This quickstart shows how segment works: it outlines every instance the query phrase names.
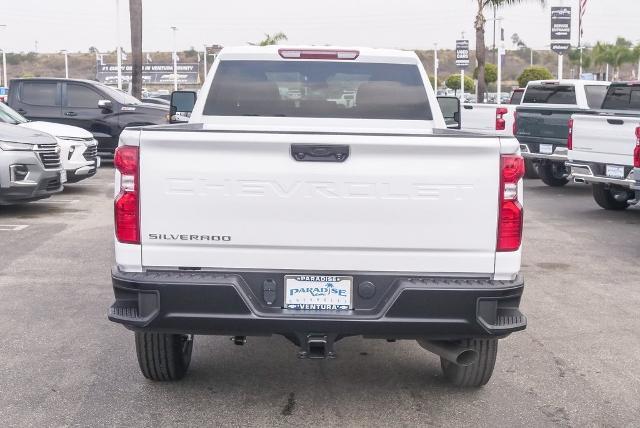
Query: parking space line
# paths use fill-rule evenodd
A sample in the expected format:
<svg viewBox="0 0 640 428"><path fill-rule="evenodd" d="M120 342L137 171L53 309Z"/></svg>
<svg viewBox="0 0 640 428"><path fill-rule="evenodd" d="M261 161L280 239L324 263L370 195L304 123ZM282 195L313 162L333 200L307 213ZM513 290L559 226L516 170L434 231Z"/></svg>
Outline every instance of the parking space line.
<svg viewBox="0 0 640 428"><path fill-rule="evenodd" d="M48 200L43 200L32 202L32 204L54 204L58 203L63 204L73 204L79 202L79 200L77 199L50 199Z"/></svg>
<svg viewBox="0 0 640 428"><path fill-rule="evenodd" d="M0 231L20 231L25 229L30 226L28 225L6 225L0 224Z"/></svg>

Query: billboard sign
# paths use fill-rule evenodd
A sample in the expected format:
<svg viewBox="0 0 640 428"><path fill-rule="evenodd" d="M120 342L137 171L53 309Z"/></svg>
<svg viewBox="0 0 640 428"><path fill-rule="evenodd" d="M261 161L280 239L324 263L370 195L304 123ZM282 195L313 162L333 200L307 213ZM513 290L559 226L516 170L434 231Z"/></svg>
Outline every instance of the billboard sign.
<svg viewBox="0 0 640 428"><path fill-rule="evenodd" d="M142 75L143 85L169 85L174 83L173 64L169 63L148 63L143 65ZM187 85L195 85L200 83L198 63L178 63L177 70L178 84ZM98 81L107 84L113 85L117 84L117 64L102 64L98 63L96 77ZM122 64L122 79L125 83L131 80L132 66Z"/></svg>
<svg viewBox="0 0 640 428"><path fill-rule="evenodd" d="M469 49L469 40L456 40L456 67L463 69L469 66L470 62L469 57L470 52Z"/></svg>
<svg viewBox="0 0 640 428"><path fill-rule="evenodd" d="M572 7L551 7L551 41L562 41L560 40L571 41L572 12Z"/></svg>

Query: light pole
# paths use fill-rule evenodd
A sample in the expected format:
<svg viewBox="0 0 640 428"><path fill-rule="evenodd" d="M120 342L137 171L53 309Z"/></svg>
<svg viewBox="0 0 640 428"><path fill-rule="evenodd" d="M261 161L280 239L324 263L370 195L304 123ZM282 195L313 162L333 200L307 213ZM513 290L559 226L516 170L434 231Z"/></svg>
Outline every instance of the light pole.
<svg viewBox="0 0 640 428"><path fill-rule="evenodd" d="M207 74L207 46L208 45L204 44L204 71L203 76L204 74L204 80L206 80Z"/></svg>
<svg viewBox="0 0 640 428"><path fill-rule="evenodd" d="M436 93L436 97L437 96L438 84L438 70L439 66L438 55L438 45L436 42L434 45L434 89Z"/></svg>
<svg viewBox="0 0 640 428"><path fill-rule="evenodd" d="M69 78L68 59L68 51L66 50L62 50L61 53L64 54L65 70L65 78L67 79Z"/></svg>
<svg viewBox="0 0 640 428"><path fill-rule="evenodd" d="M171 26L170 29L172 30L173 34L173 67L174 87L174 91L178 90L177 66L177 62L176 41L176 32L178 28L174 26Z"/></svg>
<svg viewBox="0 0 640 428"><path fill-rule="evenodd" d="M2 57L3 77L2 84L7 87L8 87L7 75L6 58L6 45L5 43L6 37L3 37L2 42L3 40L2 47ZM6 24L0 24L0 27L3 31L3 35L6 30L7 26Z"/></svg>
<svg viewBox="0 0 640 428"><path fill-rule="evenodd" d="M117 68L117 85L118 89L122 90L122 60L121 53L120 30L120 15L119 0L116 0L116 41L117 47L116 45Z"/></svg>

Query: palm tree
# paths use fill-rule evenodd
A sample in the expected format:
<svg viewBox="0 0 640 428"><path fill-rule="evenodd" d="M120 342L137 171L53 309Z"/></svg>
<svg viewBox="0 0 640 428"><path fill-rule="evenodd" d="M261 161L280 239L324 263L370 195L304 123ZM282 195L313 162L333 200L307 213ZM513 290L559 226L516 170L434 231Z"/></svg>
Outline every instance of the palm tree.
<svg viewBox="0 0 640 428"><path fill-rule="evenodd" d="M142 0L129 0L129 7L131 34L132 62L132 78L131 82L132 88L132 95L137 98L141 98L142 88L142 68L143 64L142 47Z"/></svg>
<svg viewBox="0 0 640 428"><path fill-rule="evenodd" d="M280 43L278 42L289 40L285 33L279 32L272 35L265 33L265 39L261 40L261 41L256 43L248 42L249 45L256 46L263 46L276 45Z"/></svg>
<svg viewBox="0 0 640 428"><path fill-rule="evenodd" d="M527 0L474 0L477 2L478 8L474 24L476 32L476 54L478 73L477 72L478 78L477 92L479 102L484 102L486 90L485 75L486 54L485 37L485 29L486 19L484 15L485 8L492 7L498 8L504 6L512 5L521 3ZM544 5L546 0L537 0L540 4Z"/></svg>

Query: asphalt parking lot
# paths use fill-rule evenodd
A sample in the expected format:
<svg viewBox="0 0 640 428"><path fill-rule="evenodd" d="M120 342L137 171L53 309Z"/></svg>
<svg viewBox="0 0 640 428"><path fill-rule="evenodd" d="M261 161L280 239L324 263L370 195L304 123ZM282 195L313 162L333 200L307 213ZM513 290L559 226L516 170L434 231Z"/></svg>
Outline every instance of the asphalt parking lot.
<svg viewBox="0 0 640 428"><path fill-rule="evenodd" d="M527 283L523 308L529 319L529 328L502 341L496 371L488 386L478 390L459 390L448 386L441 375L438 358L409 341L392 343L350 337L337 344L338 359L327 361L297 360L294 346L281 337L250 338L244 347L235 346L226 337L196 337L190 373L179 383L154 383L143 378L137 367L132 333L106 320L107 309L112 300L110 269L113 260L112 229L113 169L103 166L96 177L68 188L49 200L15 207L0 207L0 323L3 335L0 351L0 418L4 426L205 425L250 426L280 425L373 426L633 426L640 422L640 266L640 208L610 213L597 207L587 186L574 184L555 190L533 180L526 183L526 224L523 269Z"/></svg>

